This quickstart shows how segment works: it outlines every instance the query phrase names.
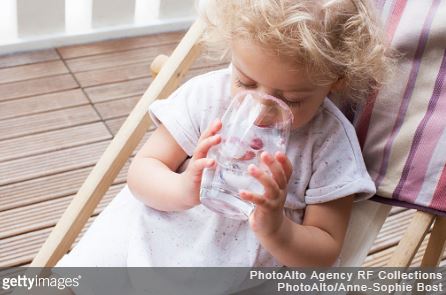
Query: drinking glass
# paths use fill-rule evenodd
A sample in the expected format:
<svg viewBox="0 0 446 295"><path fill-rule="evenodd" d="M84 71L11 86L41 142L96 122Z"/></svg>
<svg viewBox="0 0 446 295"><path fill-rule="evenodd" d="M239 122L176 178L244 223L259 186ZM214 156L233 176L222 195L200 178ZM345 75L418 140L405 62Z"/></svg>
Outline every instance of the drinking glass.
<svg viewBox="0 0 446 295"><path fill-rule="evenodd" d="M269 173L268 168L261 165L260 154L265 151L271 154L280 151L285 153L293 119L292 113L288 106L282 100L260 92L252 91L243 91L234 97L222 118L222 128L220 132L222 139L220 144L211 148L208 153L208 158L215 159L217 164L215 168L206 168L203 173L200 191L200 202L211 210L224 215L230 218L246 220L255 208L253 203L240 199L239 190L245 190L262 195L264 191L263 186L253 177L247 171L249 165L254 164Z"/></svg>

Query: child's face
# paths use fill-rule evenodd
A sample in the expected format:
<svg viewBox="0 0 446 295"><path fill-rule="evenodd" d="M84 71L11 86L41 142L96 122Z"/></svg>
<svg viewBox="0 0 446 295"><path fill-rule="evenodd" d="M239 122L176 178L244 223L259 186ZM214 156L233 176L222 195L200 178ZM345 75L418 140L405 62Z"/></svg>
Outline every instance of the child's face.
<svg viewBox="0 0 446 295"><path fill-rule="evenodd" d="M231 42L233 71L232 74L232 86L231 93L233 96L242 90L249 89L261 91L281 99L288 104L294 116L293 129L303 126L307 123L314 117L333 85L323 86L316 85L311 82L307 76L304 69L300 69L293 64L262 48L251 42L240 40Z"/></svg>

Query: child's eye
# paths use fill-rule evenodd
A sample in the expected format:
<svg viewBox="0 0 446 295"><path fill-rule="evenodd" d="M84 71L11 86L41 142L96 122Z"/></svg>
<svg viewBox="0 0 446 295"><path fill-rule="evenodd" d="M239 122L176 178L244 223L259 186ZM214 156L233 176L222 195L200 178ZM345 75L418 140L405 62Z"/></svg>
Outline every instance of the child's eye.
<svg viewBox="0 0 446 295"><path fill-rule="evenodd" d="M294 107L301 107L305 100L304 99L300 99L296 101L297 100L292 101L285 99L284 100L286 104L287 102L287 105L293 108Z"/></svg>
<svg viewBox="0 0 446 295"><path fill-rule="evenodd" d="M258 86L255 84L251 84L253 85L246 84L242 82L238 79L237 78L236 82L235 82L237 87L241 87L247 89L254 89Z"/></svg>

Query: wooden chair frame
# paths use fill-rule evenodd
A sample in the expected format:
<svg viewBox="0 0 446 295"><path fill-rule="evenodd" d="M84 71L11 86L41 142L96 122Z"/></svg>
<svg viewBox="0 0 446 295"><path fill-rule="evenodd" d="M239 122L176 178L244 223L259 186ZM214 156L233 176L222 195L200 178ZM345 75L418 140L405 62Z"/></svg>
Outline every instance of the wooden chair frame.
<svg viewBox="0 0 446 295"><path fill-rule="evenodd" d="M147 111L150 104L156 99L166 97L177 88L181 80L201 51L198 42L205 28L205 24L198 19L191 27L164 65L159 59L151 66L156 76L150 86L132 111L87 178L51 233L30 265L34 267L52 267L67 252L93 212L99 202L151 124ZM415 215L388 264L388 266L409 266L420 245L435 220L435 222L425 254L422 261L422 266L437 266L444 250L446 237L446 218L419 211Z"/></svg>

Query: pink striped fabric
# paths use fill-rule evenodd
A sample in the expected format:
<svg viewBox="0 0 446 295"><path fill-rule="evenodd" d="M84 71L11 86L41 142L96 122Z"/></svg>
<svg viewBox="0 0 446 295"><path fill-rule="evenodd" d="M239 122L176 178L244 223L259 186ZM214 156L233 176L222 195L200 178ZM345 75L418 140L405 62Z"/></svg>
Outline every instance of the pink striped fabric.
<svg viewBox="0 0 446 295"><path fill-rule="evenodd" d="M446 212L446 92L445 88L446 68L446 0L428 0L418 1L396 0L375 0L387 29L389 39L393 47L403 54L394 78L377 93L371 96L363 108L356 114L355 125L368 169L377 186L377 195L408 206Z"/></svg>
<svg viewBox="0 0 446 295"><path fill-rule="evenodd" d="M392 42L395 31L400 19L405 6L407 0L399 0L397 1L388 1L388 3L393 4L392 6L391 13L388 19L386 24L388 40ZM359 139L361 146L363 146L368 127L370 122L370 118L376 98L376 93L370 94L370 96L365 107L364 112L357 126L357 131ZM385 0L382 0L377 3L377 8L383 11L384 9ZM382 13L384 17L386 13Z"/></svg>

